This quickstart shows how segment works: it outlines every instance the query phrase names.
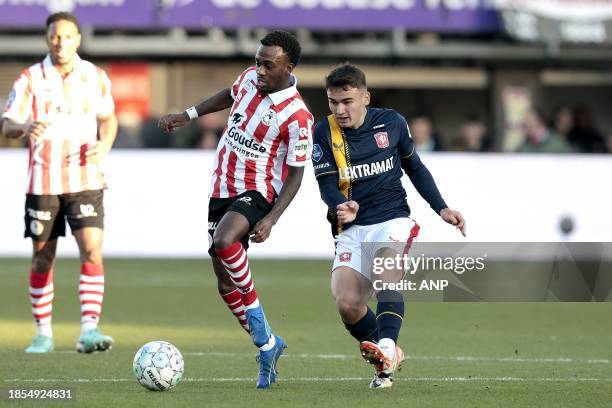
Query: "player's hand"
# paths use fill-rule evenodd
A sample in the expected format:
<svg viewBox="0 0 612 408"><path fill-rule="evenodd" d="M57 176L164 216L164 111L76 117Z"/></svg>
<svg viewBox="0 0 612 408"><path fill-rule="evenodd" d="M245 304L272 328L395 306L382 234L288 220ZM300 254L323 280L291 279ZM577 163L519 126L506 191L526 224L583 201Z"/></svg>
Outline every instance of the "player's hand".
<svg viewBox="0 0 612 408"><path fill-rule="evenodd" d="M465 238L466 234L466 229L465 220L462 215L459 211L448 209L450 208L446 208L442 210L441 209L440 214L441 218L446 222L457 227Z"/></svg>
<svg viewBox="0 0 612 408"><path fill-rule="evenodd" d="M97 142L93 145L89 146L85 154L86 157L89 162L98 163L101 159L107 155L110 150L110 146L105 143L101 142Z"/></svg>
<svg viewBox="0 0 612 408"><path fill-rule="evenodd" d="M48 126L48 122L44 121L33 121L29 126L26 131L26 136L36 139L42 136L47 128Z"/></svg>
<svg viewBox="0 0 612 408"><path fill-rule="evenodd" d="M336 207L336 211L337 217L339 222L343 224L349 223L355 220L357 213L359 209L359 206L357 202L352 200L340 204Z"/></svg>
<svg viewBox="0 0 612 408"><path fill-rule="evenodd" d="M276 223L276 220L269 216L267 216L257 222L253 229L250 233L251 237L251 241L258 243L264 242L269 236L271 232L272 228Z"/></svg>
<svg viewBox="0 0 612 408"><path fill-rule="evenodd" d="M181 127L188 123L190 119L186 112L182 112L180 113L176 113L168 114L160 118L158 123L158 127L165 131L165 132L170 133L177 128Z"/></svg>

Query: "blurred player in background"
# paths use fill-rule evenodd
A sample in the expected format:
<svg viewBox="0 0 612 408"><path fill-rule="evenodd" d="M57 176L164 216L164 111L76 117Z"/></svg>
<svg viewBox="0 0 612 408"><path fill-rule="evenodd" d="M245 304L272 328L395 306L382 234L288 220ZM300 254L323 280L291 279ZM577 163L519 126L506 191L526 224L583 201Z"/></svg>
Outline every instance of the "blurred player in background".
<svg viewBox="0 0 612 408"><path fill-rule="evenodd" d="M365 74L354 65L344 64L330 72L326 79L326 87L331 115L316 124L314 134L313 163L322 198L329 208L328 217L337 240L331 286L337 309L349 333L359 341L362 356L375 367L376 372L370 388L384 388L392 386L393 374L402 362L404 355L397 342L404 314L404 305L401 293L386 289L375 291L378 302L376 316L367 304L374 292L373 278L384 279L388 282L396 282L404 275L401 269L391 270L387 276L373 276L371 267L374 257L393 257L397 254L406 253L419 231L417 223L410 218L410 209L406 201L406 192L401 183L402 169L407 174L419 193L445 222L455 225L465 236L465 221L459 212L449 209L442 198L430 173L418 156L405 119L394 110L368 108L370 100ZM361 243L372 243L378 247L370 253L362 253Z"/></svg>
<svg viewBox="0 0 612 408"><path fill-rule="evenodd" d="M169 133L194 118L231 107L226 128L218 145L211 184L208 219L209 250L218 282L219 293L245 330L250 332L253 342L260 350L259 360L260 369L256 387L267 388L276 380L275 366L286 345L281 337L273 335L254 287L246 251L249 244L249 234L254 242L263 242L269 237L272 228L293 199L301 184L305 165L310 161L313 119L296 88L297 82L292 73L300 58L301 46L293 35L283 31L274 31L264 37L255 57L255 66L244 71L231 86L181 113L170 114L160 119L160 127Z"/></svg>
<svg viewBox="0 0 612 408"><path fill-rule="evenodd" d="M79 287L81 307L81 334L77 342L77 351L82 352L104 351L112 346L113 339L100 333L98 327L104 292L104 272L101 248L103 237L103 192L105 182L98 163L109 152L116 136L117 126L108 77L100 68L79 58L77 52L81 38L77 18L65 11L48 16L46 39L49 53L43 61L28 68L17 79L4 108L2 132L9 138L27 137L29 149L28 183L25 207L25 236L33 239L33 251L30 275L30 296L37 332L26 353L45 353L53 350L51 321L53 294L53 278L57 239L65 234L66 220L77 242L82 263Z"/></svg>

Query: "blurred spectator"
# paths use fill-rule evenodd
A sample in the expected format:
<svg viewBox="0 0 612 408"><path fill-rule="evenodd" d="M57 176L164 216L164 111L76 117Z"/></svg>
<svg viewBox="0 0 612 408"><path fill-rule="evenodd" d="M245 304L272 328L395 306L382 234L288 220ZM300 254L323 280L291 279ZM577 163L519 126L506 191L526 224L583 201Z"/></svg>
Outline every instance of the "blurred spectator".
<svg viewBox="0 0 612 408"><path fill-rule="evenodd" d="M492 145L492 141L488 134L487 128L486 124L482 121L478 115L474 113L470 113L465 117L460 130L460 135L454 140L449 149L453 151L457 151L480 152L489 151Z"/></svg>
<svg viewBox="0 0 612 408"><path fill-rule="evenodd" d="M142 126L141 137L144 147L149 148L166 148L170 147L172 135L168 135L157 126L158 120L156 119L151 119L144 122Z"/></svg>
<svg viewBox="0 0 612 408"><path fill-rule="evenodd" d="M425 113L417 113L411 117L409 124L410 132L417 151L441 151L442 147L439 135L435 134L434 127L431 117Z"/></svg>
<svg viewBox="0 0 612 408"><path fill-rule="evenodd" d="M215 113L206 115L198 118L202 132L201 138L198 147L202 149L216 149L219 141L223 133L223 127L226 116L223 112L215 112Z"/></svg>
<svg viewBox="0 0 612 408"><path fill-rule="evenodd" d="M569 135L571 131L574 126L574 117L572 109L568 106L560 106L555 109L553 116L553 127L555 132L565 141L569 144Z"/></svg>
<svg viewBox="0 0 612 408"><path fill-rule="evenodd" d="M125 110L117 114L118 122L119 125L118 130L117 137L113 146L115 148L138 148L144 146L140 137L143 123L141 116L136 111Z"/></svg>
<svg viewBox="0 0 612 408"><path fill-rule="evenodd" d="M196 120L192 120L185 126L176 130L171 137L171 147L176 148L189 148L212 149L216 149L218 142L223 130L223 121L226 115L222 112L216 112L208 115L201 116Z"/></svg>
<svg viewBox="0 0 612 408"><path fill-rule="evenodd" d="M607 153L607 148L601 133L596 128L592 120L592 116L589 110L585 107L577 108L574 116L575 122L574 126L569 135L568 141L577 151L585 153Z"/></svg>
<svg viewBox="0 0 612 408"><path fill-rule="evenodd" d="M567 143L558 135L547 127L544 121L543 117L539 111L535 109L531 109L525 116L523 124L525 135L525 142L515 151L523 153L568 153L572 150Z"/></svg>
<svg viewBox="0 0 612 408"><path fill-rule="evenodd" d="M119 126L117 136L113 148L138 148L143 147L142 142L140 138L141 128L135 129L129 127Z"/></svg>

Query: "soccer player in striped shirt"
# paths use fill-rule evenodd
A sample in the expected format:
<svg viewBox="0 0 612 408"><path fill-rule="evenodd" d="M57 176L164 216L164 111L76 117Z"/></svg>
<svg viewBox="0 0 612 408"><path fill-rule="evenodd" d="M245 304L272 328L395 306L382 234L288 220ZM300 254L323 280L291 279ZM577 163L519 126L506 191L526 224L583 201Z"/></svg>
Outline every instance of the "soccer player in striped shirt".
<svg viewBox="0 0 612 408"><path fill-rule="evenodd" d="M331 280L332 291L338 312L349 333L360 342L361 355L375 367L375 375L370 384L371 389L392 387L394 371L400 366L404 355L397 342L403 319L404 307L402 294L386 284L397 282L403 275L403 267L393 267L373 274L373 264L376 258L386 261L407 253L419 231L419 225L411 218L406 193L401 181L403 173L407 174L418 192L444 221L457 227L465 236L465 220L459 212L447 207L430 173L418 156L405 119L394 110L369 108L370 95L367 89L365 75L356 65L344 64L330 72L326 79L328 102L332 114L317 123L315 127L312 159L322 198L329 208L328 217L337 240ZM375 292L378 301L376 315L368 306L368 301Z"/></svg>
<svg viewBox="0 0 612 408"><path fill-rule="evenodd" d="M79 288L81 307L81 334L77 341L77 351L86 353L105 350L112 346L113 339L100 333L97 328L102 306L104 287L104 270L101 250L103 234L103 191L105 183L97 162L110 150L116 136L117 126L108 77L101 69L86 61L80 59L77 53L81 38L77 20L72 14L62 12L48 16L46 38L49 53L43 61L28 68L17 79L7 101L2 117L2 132L9 138L27 137L29 149L28 183L25 207L25 236L33 239L33 252L30 274L30 298L37 331L31 345L25 351L29 353L44 353L52 351L53 344L51 324L54 264L58 236L65 236L65 224L67 220L77 243L82 261Z"/></svg>
<svg viewBox="0 0 612 408"><path fill-rule="evenodd" d="M260 368L256 386L267 389L276 379L275 366L286 345L282 338L273 334L255 290L247 256L249 238L258 243L267 239L274 225L293 199L300 186L305 165L310 161L313 119L296 88L297 80L292 72L299 61L301 49L297 39L289 32L275 31L263 37L255 57L255 66L246 69L232 85L184 112L166 115L160 119L159 126L168 132L201 115L230 108L227 124L217 149L211 185L208 219L209 247L220 295L260 350L259 358Z"/></svg>

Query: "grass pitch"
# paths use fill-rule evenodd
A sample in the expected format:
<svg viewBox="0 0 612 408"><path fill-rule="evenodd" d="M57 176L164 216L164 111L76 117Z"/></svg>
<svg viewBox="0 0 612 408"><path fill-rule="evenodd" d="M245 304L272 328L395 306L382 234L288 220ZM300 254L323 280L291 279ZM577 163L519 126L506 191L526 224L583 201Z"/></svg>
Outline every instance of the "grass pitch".
<svg viewBox="0 0 612 408"><path fill-rule="evenodd" d="M597 407L612 406L612 303L447 303L425 302L408 303L400 344L408 356L393 388L384 390L367 389L373 370L360 359L356 343L339 323L329 291L329 261L251 261L255 284L274 331L284 337L290 347L279 363L279 381L269 390L255 390L254 383L258 369L255 348L218 296L209 260L144 260L110 259L106 261L106 292L101 329L115 338L116 346L109 352L84 356L75 352L80 317L77 291L79 264L77 260L59 260L56 267L53 325L56 351L47 355L26 355L23 351L34 333L27 292L29 259L0 259L0 346L2 406L40 406L46 402L9 401L6 397L7 389L72 389L76 399L69 406L100 407L147 406L260 407L377 407L459 407L514 406ZM141 345L152 340L172 341L185 357L185 377L175 389L163 393L146 391L131 375L132 358Z"/></svg>

